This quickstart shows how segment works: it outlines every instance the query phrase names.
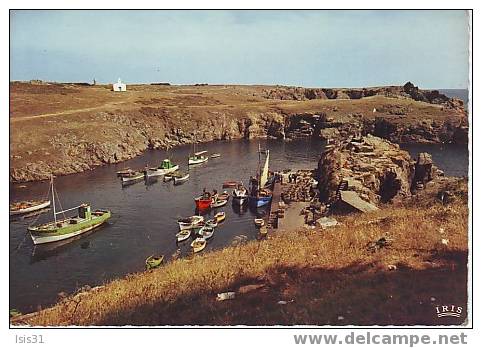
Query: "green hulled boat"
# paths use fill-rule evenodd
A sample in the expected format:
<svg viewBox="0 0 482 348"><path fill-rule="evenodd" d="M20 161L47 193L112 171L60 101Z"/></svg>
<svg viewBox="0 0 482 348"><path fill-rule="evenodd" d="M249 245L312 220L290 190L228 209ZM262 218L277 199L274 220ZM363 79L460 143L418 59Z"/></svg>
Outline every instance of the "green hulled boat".
<svg viewBox="0 0 482 348"><path fill-rule="evenodd" d="M53 177L51 180L51 187L53 207L53 213L54 221L49 222L41 225L28 227L28 231L29 231L34 244L40 244L59 241L76 236L91 230L101 225L111 217L111 212L107 210L97 210L92 212L89 204L82 204L76 207L58 212L56 210L53 182ZM66 218L65 215L63 219L57 219L57 215L66 213L65 212L74 210L78 209L78 215L73 217Z"/></svg>

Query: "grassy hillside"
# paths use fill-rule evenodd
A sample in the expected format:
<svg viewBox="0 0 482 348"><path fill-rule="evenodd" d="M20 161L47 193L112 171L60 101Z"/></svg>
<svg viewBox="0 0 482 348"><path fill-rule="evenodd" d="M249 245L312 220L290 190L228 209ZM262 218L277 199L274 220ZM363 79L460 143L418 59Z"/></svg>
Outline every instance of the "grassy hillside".
<svg viewBox="0 0 482 348"><path fill-rule="evenodd" d="M281 234L272 233L266 240L254 241L186 259L176 260L157 270L132 275L112 282L103 287L62 299L56 306L31 315L15 318L13 324L46 325L266 325L344 325L461 324L466 318L436 318L434 306L452 304L463 306L465 316L467 297L468 212L466 194L462 193L448 206L432 201L417 200L417 206L391 207L370 214L339 217L340 226L326 230L302 230ZM236 291L235 299L216 302L216 294L227 291ZM368 248L369 243L378 241L382 237L391 240L390 245L377 248Z"/></svg>

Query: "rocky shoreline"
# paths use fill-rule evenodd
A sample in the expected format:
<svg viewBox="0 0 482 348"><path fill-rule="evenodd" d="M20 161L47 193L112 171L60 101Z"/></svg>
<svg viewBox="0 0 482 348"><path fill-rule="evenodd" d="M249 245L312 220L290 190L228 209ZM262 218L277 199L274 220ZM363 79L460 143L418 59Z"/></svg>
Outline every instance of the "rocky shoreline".
<svg viewBox="0 0 482 348"><path fill-rule="evenodd" d="M421 91L410 83L404 86L351 90L341 89L336 93L332 91L302 88L276 88L256 90L251 95L264 100L280 99L297 100L299 94L305 96L294 104L265 104L258 100L247 107L243 106L223 105L191 107L182 106L174 108L155 105L159 100L135 101L136 108L103 110L85 116L81 114L54 120L47 119L26 119L11 123L12 131L10 161L10 181L14 183L47 179L51 174L64 175L86 171L105 164L118 163L134 157L149 149L163 149L190 143L237 139L270 138L289 140L297 138L316 137L328 141L339 141L351 136L375 135L397 143L468 143L468 120L462 101L449 98L435 91ZM358 112L357 105L345 104L310 105L312 99L335 99L339 100L348 99L358 99L347 103L354 103L362 99L367 99ZM41 147L29 142L28 136L35 138L39 132L37 142ZM378 96L383 99L369 99Z"/></svg>

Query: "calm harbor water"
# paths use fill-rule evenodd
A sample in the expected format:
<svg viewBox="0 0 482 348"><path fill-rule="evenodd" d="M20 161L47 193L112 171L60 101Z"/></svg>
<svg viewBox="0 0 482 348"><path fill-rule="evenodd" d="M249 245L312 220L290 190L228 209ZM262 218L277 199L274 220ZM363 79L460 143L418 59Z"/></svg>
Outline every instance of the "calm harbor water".
<svg viewBox="0 0 482 348"><path fill-rule="evenodd" d="M123 188L115 172L125 167L138 168L159 163L166 155L165 151L148 151L143 155L120 164L101 167L89 172L56 178L55 184L63 208L75 207L81 202L90 202L94 208L107 208L114 213L107 225L71 241L34 246L25 229L38 218L37 224L51 219L51 212L34 217L10 220L10 307L28 312L55 302L59 292L72 292L84 285L96 286L123 275L144 270L146 257L152 254L165 254L167 262L176 251L185 256L190 254L189 242L177 245L174 237L178 230L177 217L194 214L194 197L205 189L222 191L221 184L228 180L241 180L247 183L249 176L254 174L258 161L257 151L258 143L270 150L270 170L315 168L323 146L320 142L309 140L286 142L273 140L218 142L201 145L197 149L222 154L221 158L213 159L202 165L190 168L190 180L183 185L174 186L161 180L137 183ZM226 206L213 211L210 216L219 211L226 211L226 221L216 229L215 235L208 243L206 251L222 248L240 239L255 239L258 234L252 219L266 212L262 210L255 211L234 209L230 201ZM428 145L411 145L405 148L413 154L423 151L432 153L435 163L449 175L467 175L467 150L463 147L444 147ZM45 196L48 189L48 182L27 183L25 188L15 184L10 189L10 201L41 198ZM183 146L172 150L170 154L174 163L179 163L182 169L187 169L187 159L191 146Z"/></svg>

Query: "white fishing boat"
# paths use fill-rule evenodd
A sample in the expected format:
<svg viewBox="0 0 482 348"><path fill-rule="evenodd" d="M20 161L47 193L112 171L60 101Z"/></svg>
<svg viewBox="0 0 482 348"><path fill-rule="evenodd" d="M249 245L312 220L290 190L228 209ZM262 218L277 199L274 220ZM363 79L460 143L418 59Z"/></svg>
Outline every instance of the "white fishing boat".
<svg viewBox="0 0 482 348"><path fill-rule="evenodd" d="M49 206L50 206L51 202L50 200L45 200L43 201L28 201L18 202L10 204L10 211L9 215L13 216L14 215L26 214L32 212L43 209Z"/></svg>
<svg viewBox="0 0 482 348"><path fill-rule="evenodd" d="M207 243L205 239L201 237L197 237L191 244L192 249L193 247L193 251L194 253L202 251L206 246Z"/></svg>
<svg viewBox="0 0 482 348"><path fill-rule="evenodd" d="M207 151L198 151L200 152L195 152L194 155L189 157L188 163L189 165L193 165L200 164L205 162L210 158L204 154L207 154Z"/></svg>
<svg viewBox="0 0 482 348"><path fill-rule="evenodd" d="M221 154L217 153L212 154L210 157L213 158L217 158L221 157Z"/></svg>
<svg viewBox="0 0 482 348"><path fill-rule="evenodd" d="M156 167L147 168L145 171L145 175L148 177L157 176L162 176L176 171L179 169L179 165L175 165L168 159L164 159L160 166Z"/></svg>
<svg viewBox="0 0 482 348"><path fill-rule="evenodd" d="M178 219L178 222L180 230L189 229L193 228L200 225L205 222L204 221L204 217L196 215L188 217Z"/></svg>
<svg viewBox="0 0 482 348"><path fill-rule="evenodd" d="M248 195L248 191L241 182L233 191L233 204L242 205L246 202L247 202L249 197Z"/></svg>

